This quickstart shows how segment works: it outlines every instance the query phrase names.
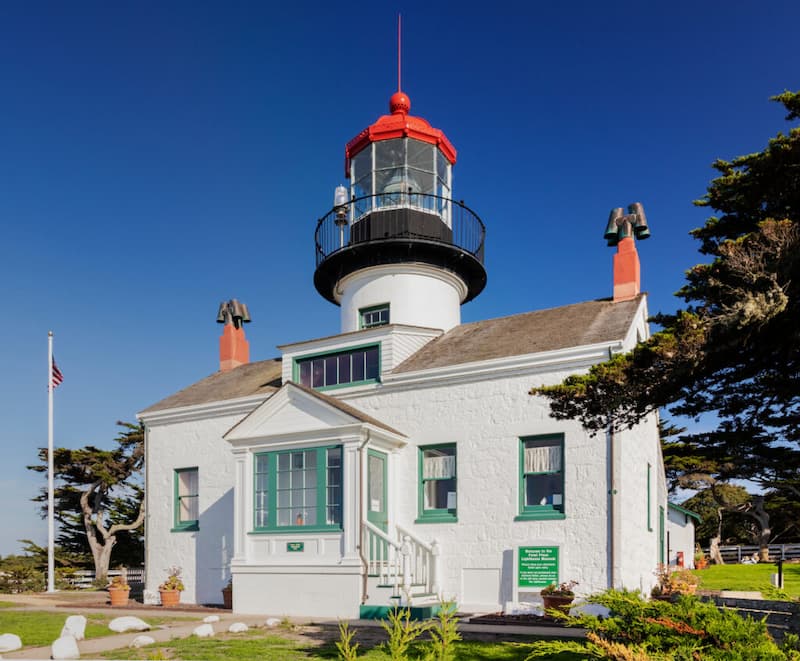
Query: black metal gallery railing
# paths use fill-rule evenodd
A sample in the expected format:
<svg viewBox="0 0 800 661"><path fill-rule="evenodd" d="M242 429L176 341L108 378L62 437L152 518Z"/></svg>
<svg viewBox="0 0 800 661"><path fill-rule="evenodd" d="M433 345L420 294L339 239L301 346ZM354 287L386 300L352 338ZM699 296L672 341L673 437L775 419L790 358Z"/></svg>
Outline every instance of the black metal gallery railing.
<svg viewBox="0 0 800 661"><path fill-rule="evenodd" d="M416 241L449 246L468 253L483 264L484 252L485 228L481 218L461 202L430 194L392 192L352 199L345 204L334 208L318 221L315 236L316 267L336 252L369 242L402 241Z"/></svg>

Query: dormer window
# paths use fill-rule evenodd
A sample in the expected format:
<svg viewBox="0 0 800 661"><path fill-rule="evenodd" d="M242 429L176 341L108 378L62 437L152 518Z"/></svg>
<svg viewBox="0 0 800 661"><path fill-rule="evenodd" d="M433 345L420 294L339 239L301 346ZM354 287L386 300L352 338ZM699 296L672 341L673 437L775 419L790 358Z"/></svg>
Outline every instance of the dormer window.
<svg viewBox="0 0 800 661"><path fill-rule="evenodd" d="M360 329L368 329L389 324L389 303L359 309L359 325Z"/></svg>
<svg viewBox="0 0 800 661"><path fill-rule="evenodd" d="M294 380L305 386L321 390L350 385L357 385L377 382L380 372L380 351L378 343L340 351L316 354L295 359L294 370Z"/></svg>

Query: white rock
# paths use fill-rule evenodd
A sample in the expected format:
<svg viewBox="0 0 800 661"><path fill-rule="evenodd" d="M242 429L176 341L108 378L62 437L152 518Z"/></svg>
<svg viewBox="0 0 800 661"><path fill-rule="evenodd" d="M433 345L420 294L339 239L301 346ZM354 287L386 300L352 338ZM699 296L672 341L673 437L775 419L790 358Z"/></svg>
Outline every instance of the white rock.
<svg viewBox="0 0 800 661"><path fill-rule="evenodd" d="M206 637L210 637L214 635L214 630L211 624L202 624L194 629L193 634L198 637L202 638Z"/></svg>
<svg viewBox="0 0 800 661"><path fill-rule="evenodd" d="M247 624L240 622L235 622L237 623L232 623L228 629L229 633L240 633L248 631L249 628Z"/></svg>
<svg viewBox="0 0 800 661"><path fill-rule="evenodd" d="M217 615L209 615L203 619L204 624L205 623L214 623L220 621L220 617Z"/></svg>
<svg viewBox="0 0 800 661"><path fill-rule="evenodd" d="M265 622L265 625L269 627L275 627L281 624L281 620L278 618L270 617L272 618L268 618Z"/></svg>
<svg viewBox="0 0 800 661"><path fill-rule="evenodd" d="M85 637L85 630L87 622L86 616L78 615L74 615L66 618L66 622L61 632L61 637L72 636L77 640L83 640Z"/></svg>
<svg viewBox="0 0 800 661"><path fill-rule="evenodd" d="M569 612L570 615L575 616L585 615L598 617L602 619L610 616L610 610L606 607L600 604L588 603L581 603L572 607Z"/></svg>
<svg viewBox="0 0 800 661"><path fill-rule="evenodd" d="M51 658L56 660L79 659L80 655L76 639L72 636L62 636L52 643L51 650Z"/></svg>
<svg viewBox="0 0 800 661"><path fill-rule="evenodd" d="M150 636L144 635L136 636L130 644L129 647L134 648L139 648L148 645L153 644L156 642L154 638Z"/></svg>
<svg viewBox="0 0 800 661"><path fill-rule="evenodd" d="M20 637L15 634L6 633L6 634L0 635L0 653L14 651L22 647L22 643Z"/></svg>
<svg viewBox="0 0 800 661"><path fill-rule="evenodd" d="M150 629L150 625L149 625L138 617L130 616L124 616L113 619L109 624L109 628L113 631L120 633L130 631L146 631Z"/></svg>

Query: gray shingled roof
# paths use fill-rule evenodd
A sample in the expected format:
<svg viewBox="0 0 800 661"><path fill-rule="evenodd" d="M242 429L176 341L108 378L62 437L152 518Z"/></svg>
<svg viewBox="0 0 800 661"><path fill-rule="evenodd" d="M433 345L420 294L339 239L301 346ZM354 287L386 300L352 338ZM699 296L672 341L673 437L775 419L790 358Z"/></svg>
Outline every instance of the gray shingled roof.
<svg viewBox="0 0 800 661"><path fill-rule="evenodd" d="M161 410L227 400L261 394L274 393L281 385L281 358L276 358L242 365L226 372L217 372L160 401L141 412L148 413Z"/></svg>
<svg viewBox="0 0 800 661"><path fill-rule="evenodd" d="M394 369L392 373L400 373L561 349L623 339L627 334L643 294L631 300L615 303L608 299L592 301L460 325L430 342Z"/></svg>
<svg viewBox="0 0 800 661"><path fill-rule="evenodd" d="M628 331L643 294L629 301L615 303L607 299L587 302L460 325L430 342L392 371L399 373L560 349L623 339ZM145 409L143 413L275 392L281 385L281 358L277 358L243 365L227 372L217 372ZM385 425L328 395L314 393L359 419L384 427Z"/></svg>

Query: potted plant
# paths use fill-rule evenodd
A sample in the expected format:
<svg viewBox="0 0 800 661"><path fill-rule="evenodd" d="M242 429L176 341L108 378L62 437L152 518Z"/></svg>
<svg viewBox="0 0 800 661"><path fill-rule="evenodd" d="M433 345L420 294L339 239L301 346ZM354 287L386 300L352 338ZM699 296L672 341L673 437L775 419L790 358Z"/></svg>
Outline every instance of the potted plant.
<svg viewBox="0 0 800 661"><path fill-rule="evenodd" d="M558 584L554 582L542 589L540 593L543 600L544 610L556 609L566 613L575 598L574 588L579 582L572 580Z"/></svg>
<svg viewBox="0 0 800 661"><path fill-rule="evenodd" d="M222 590L224 609L232 609L232 577L226 586Z"/></svg>
<svg viewBox="0 0 800 661"><path fill-rule="evenodd" d="M185 588L181 578L181 567L173 566L168 569L168 577L159 587L162 606L169 607L178 605L180 601L180 594Z"/></svg>
<svg viewBox="0 0 800 661"><path fill-rule="evenodd" d="M656 572L658 578L658 582L652 589L651 594L653 598L664 600L672 600L683 594L690 595L695 593L699 584L699 579L688 569L671 570L668 566L660 565Z"/></svg>
<svg viewBox="0 0 800 661"><path fill-rule="evenodd" d="M695 569L704 569L708 566L708 561L704 553L698 544L695 549L694 558L694 563Z"/></svg>
<svg viewBox="0 0 800 661"><path fill-rule="evenodd" d="M129 595L131 587L127 582L125 575L122 575L113 577L108 584L107 589L109 593L111 606L126 606L128 603Z"/></svg>

